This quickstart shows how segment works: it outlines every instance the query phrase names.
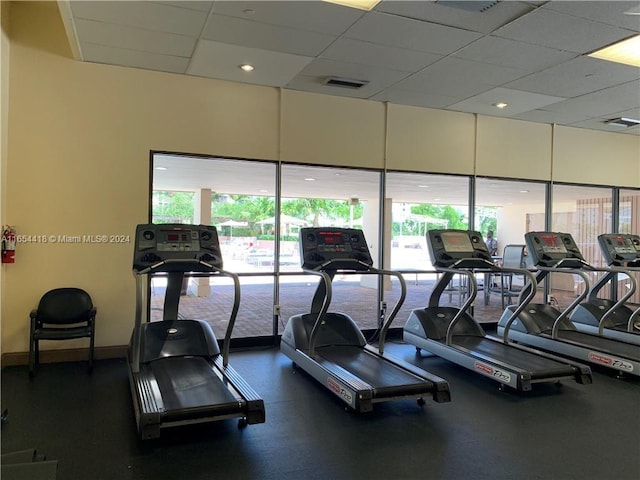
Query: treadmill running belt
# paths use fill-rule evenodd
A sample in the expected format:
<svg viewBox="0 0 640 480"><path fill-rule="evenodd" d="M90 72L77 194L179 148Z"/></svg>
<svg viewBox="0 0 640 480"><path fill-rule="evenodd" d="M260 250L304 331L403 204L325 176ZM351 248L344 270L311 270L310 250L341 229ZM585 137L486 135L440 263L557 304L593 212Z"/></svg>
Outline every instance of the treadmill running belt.
<svg viewBox="0 0 640 480"><path fill-rule="evenodd" d="M170 357L155 361L150 364L161 392L163 402L166 410L178 410L230 403L239 403L236 398L220 380L206 359L199 357Z"/></svg>
<svg viewBox="0 0 640 480"><path fill-rule="evenodd" d="M360 347L352 346L324 346L316 349L316 353L324 359L341 367L371 386L375 389L374 396L380 398L385 396L408 395L428 391L425 380L409 373L389 362L366 351Z"/></svg>
<svg viewBox="0 0 640 480"><path fill-rule="evenodd" d="M459 346L467 350L481 354L496 360L530 372L533 379L540 378L570 375L575 371L573 366L540 356L500 342L481 337L471 336L454 336L452 343L455 346Z"/></svg>
<svg viewBox="0 0 640 480"><path fill-rule="evenodd" d="M564 330L559 330L558 335L559 339L582 344L588 348L612 355L624 357L631 360L640 361L640 346L627 343L576 331ZM549 339L552 336L548 335Z"/></svg>

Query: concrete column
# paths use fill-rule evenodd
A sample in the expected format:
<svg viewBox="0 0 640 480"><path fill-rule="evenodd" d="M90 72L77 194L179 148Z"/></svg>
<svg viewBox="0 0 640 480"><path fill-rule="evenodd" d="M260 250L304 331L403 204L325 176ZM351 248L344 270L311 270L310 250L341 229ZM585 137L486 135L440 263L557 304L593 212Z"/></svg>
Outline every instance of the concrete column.
<svg viewBox="0 0 640 480"><path fill-rule="evenodd" d="M207 225L211 225L211 212L212 190L204 188L195 192L194 199L194 223L198 224ZM199 297L209 297L211 293L210 282L210 278L192 278L191 282L196 288L196 295Z"/></svg>

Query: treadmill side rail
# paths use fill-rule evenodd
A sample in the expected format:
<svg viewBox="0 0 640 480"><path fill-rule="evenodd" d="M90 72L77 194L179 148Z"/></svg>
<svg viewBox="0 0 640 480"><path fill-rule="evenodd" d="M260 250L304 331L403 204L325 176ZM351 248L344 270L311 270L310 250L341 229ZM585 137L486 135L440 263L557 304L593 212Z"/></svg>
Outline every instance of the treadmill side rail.
<svg viewBox="0 0 640 480"><path fill-rule="evenodd" d="M264 401L236 371L229 365L223 365L224 361L220 356L215 358L215 365L228 380L244 399L244 405L243 410L245 414L247 424L256 424L265 422L265 414Z"/></svg>

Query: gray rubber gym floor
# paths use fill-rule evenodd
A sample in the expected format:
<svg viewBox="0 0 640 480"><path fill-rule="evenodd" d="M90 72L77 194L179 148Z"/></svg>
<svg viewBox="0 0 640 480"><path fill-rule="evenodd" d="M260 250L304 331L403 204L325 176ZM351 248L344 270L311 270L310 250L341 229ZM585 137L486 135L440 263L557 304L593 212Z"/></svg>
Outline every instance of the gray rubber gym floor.
<svg viewBox="0 0 640 480"><path fill-rule="evenodd" d="M2 427L2 453L32 448L58 462L58 480L135 479L467 479L598 479L637 480L640 476L640 382L635 379L618 380L613 373L596 369L593 386L573 383L534 385L534 391L526 394L499 391L496 383L438 358L417 358L413 346L392 342L386 350L450 381L452 402L438 405L429 398L422 409L413 399L376 404L372 413L362 415L345 411L341 402L307 375L292 368L291 361L274 348L232 352L231 363L265 400L267 422L238 431L236 419L163 431L161 439L143 443L137 438L125 359L96 361L93 374L88 375L85 363L43 364L34 381L29 381L26 367L9 367L2 370L2 409L8 409L8 423Z"/></svg>

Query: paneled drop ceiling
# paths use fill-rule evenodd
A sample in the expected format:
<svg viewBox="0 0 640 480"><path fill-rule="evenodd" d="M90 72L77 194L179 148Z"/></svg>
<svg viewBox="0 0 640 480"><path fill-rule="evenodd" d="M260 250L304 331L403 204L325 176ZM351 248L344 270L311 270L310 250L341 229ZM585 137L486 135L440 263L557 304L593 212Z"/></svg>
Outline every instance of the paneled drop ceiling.
<svg viewBox="0 0 640 480"><path fill-rule="evenodd" d="M585 56L592 51L640 33L640 1L407 1L383 0L370 12L319 1L233 1L58 1L74 56L81 61L109 64L320 93L583 128L640 135L640 126L620 127L605 123L617 117L640 118L640 69ZM359 90L324 84L329 76L365 82ZM248 62L256 68L246 73L238 67ZM509 105L501 111L493 105L502 101ZM482 11L472 11L481 5L489 7Z"/></svg>

